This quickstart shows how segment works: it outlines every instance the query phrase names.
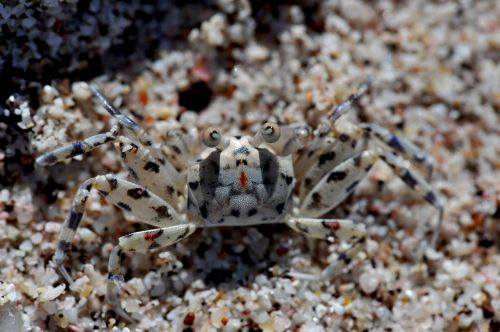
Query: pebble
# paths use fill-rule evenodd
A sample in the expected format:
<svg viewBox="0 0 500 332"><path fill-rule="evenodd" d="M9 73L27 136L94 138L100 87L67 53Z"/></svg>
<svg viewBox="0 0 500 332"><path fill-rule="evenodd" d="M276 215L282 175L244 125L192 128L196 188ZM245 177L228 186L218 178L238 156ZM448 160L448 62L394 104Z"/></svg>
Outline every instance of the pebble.
<svg viewBox="0 0 500 332"><path fill-rule="evenodd" d="M372 293L378 288L380 281L379 275L376 272L372 271L368 271L362 273L359 278L359 284L363 292L367 294L371 294Z"/></svg>
<svg viewBox="0 0 500 332"><path fill-rule="evenodd" d="M39 288L40 295L38 299L41 302L46 302L51 301L55 299L64 292L64 291L66 287L65 283L55 287L50 286Z"/></svg>
<svg viewBox="0 0 500 332"><path fill-rule="evenodd" d="M15 304L11 303L7 303L0 306L0 331L8 332L24 332L25 330L20 311L16 308Z"/></svg>

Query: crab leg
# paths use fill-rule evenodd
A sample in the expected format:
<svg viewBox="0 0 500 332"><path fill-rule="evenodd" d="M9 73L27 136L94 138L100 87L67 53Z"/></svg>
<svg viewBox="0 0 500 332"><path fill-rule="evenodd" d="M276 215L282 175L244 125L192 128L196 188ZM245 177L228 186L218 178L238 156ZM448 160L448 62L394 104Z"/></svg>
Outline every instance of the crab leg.
<svg viewBox="0 0 500 332"><path fill-rule="evenodd" d="M177 195L176 190L180 192L184 191L185 180L181 174L171 165L169 161L162 159L155 158L151 153L149 149L145 148L141 145L135 143L127 137L120 137L117 148L120 153L123 162L134 181L149 189L173 206L177 206Z"/></svg>
<svg viewBox="0 0 500 332"><path fill-rule="evenodd" d="M307 192L308 194L321 179L325 175L346 159L350 158L359 153L362 147L363 131L356 126L348 123L336 123L332 131L333 137L325 137L324 142L325 147L320 151L312 156L313 160L312 164L303 177L300 189L301 199Z"/></svg>
<svg viewBox="0 0 500 332"><path fill-rule="evenodd" d="M378 159L380 159L387 163L405 183L418 193L428 202L439 210L439 218L431 243L434 248L438 238L443 215L443 204L442 200L431 186L422 178L411 171L408 167L408 163L390 152L381 150L367 150L359 155L345 161L339 165L331 172L323 177L321 180L305 198L300 209L300 215L314 218L326 213L336 206L352 192Z"/></svg>
<svg viewBox="0 0 500 332"><path fill-rule="evenodd" d="M379 157L374 151L365 151L357 156L346 160L336 167L330 173L325 175L316 185L303 201L300 210L299 215L312 218L316 218L328 212L345 199L356 187L359 182L367 173Z"/></svg>
<svg viewBox="0 0 500 332"><path fill-rule="evenodd" d="M124 252L139 252L144 253L150 250L168 246L173 244L191 235L198 227L194 224L189 224L177 225L168 227L136 232L123 236L119 238L119 244L114 247L110 255L108 265L108 271L107 298L113 307L120 315L128 320L132 320L128 314L123 310L120 304L120 291L119 284L125 280L120 272L121 262L121 257Z"/></svg>
<svg viewBox="0 0 500 332"><path fill-rule="evenodd" d="M434 160L424 151L411 142L403 138L396 136L386 129L376 124L364 123L359 126L365 133L366 138L373 138L373 136L378 140L382 142L387 146L393 149L395 153L400 153L414 162L425 167L427 170L427 180L429 180L432 176L434 165Z"/></svg>
<svg viewBox="0 0 500 332"><path fill-rule="evenodd" d="M136 252L145 253L149 250L165 247L173 244L187 237L195 231L197 227L194 223L178 225L150 230L136 232L123 236L119 238L119 244L115 246L110 255L108 267L109 272L108 279L114 281L123 281L123 277L120 273L120 257L123 252Z"/></svg>
<svg viewBox="0 0 500 332"><path fill-rule="evenodd" d="M315 275L298 272L290 272L289 275L295 278L312 281L316 281L329 279L340 274L342 270L359 251L362 247L366 231L364 224L345 219L324 219L302 218L291 218L286 221L287 225L296 231L304 234L309 237L324 239L328 239L332 237L339 240L353 242L351 248L340 254L335 262L331 263L321 274Z"/></svg>
<svg viewBox="0 0 500 332"><path fill-rule="evenodd" d="M130 117L122 113L114 106L111 103L99 90L95 84L90 84L89 87L92 92L99 100L104 107L107 112L116 119L117 119L121 126L125 127L134 133L134 134L139 140L142 145L149 147L153 145L152 141L148 134Z"/></svg>
<svg viewBox="0 0 500 332"><path fill-rule="evenodd" d="M333 139L327 135L333 130L333 135L337 138L345 138L342 136L344 129L341 127L337 126L337 120L351 109L353 104L357 102L368 90L372 83L372 79L369 78L359 86L357 92L351 95L345 100L330 111L319 125L313 132L313 137L311 141L301 154L295 163L295 168L299 181L302 177L312 165L319 155L329 151L325 151L330 145Z"/></svg>
<svg viewBox="0 0 500 332"><path fill-rule="evenodd" d="M366 232L364 224L355 222L347 219L325 219L303 218L291 218L286 221L286 223L289 227L309 237L321 239L327 239L331 238L338 239L343 241L357 239L361 238Z"/></svg>
<svg viewBox="0 0 500 332"><path fill-rule="evenodd" d="M72 279L63 264L67 253L83 215L86 202L92 188L97 189L102 196L112 203L124 210L131 213L143 222L157 227L162 226L164 227L183 224L183 220L171 206L158 196L144 188L133 183L117 178L112 175L107 175L103 176L98 176L87 180L81 185L74 199L69 214L64 223L60 234L56 251L53 260L56 266L67 281L72 284Z"/></svg>
<svg viewBox="0 0 500 332"><path fill-rule="evenodd" d="M109 142L115 141L117 138L119 126L113 126L109 132L97 134L81 141L77 141L43 154L36 159L36 163L42 166L49 166L70 158L89 152L99 146Z"/></svg>

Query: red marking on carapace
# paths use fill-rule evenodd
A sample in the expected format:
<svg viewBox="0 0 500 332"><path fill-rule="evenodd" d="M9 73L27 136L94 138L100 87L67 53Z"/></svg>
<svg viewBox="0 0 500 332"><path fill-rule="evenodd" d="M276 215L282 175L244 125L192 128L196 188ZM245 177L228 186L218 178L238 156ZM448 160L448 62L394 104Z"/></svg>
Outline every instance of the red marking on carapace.
<svg viewBox="0 0 500 332"><path fill-rule="evenodd" d="M324 226L334 232L340 229L341 227L339 223L340 222L334 221L326 221L325 223L324 221Z"/></svg>
<svg viewBox="0 0 500 332"><path fill-rule="evenodd" d="M144 239L150 241L152 241L159 237L163 232L163 230L159 230L157 231L153 231L144 233Z"/></svg>
<svg viewBox="0 0 500 332"><path fill-rule="evenodd" d="M240 186L243 188L246 188L248 184L248 178L245 172L242 171L240 174L240 179L239 177L240 182Z"/></svg>

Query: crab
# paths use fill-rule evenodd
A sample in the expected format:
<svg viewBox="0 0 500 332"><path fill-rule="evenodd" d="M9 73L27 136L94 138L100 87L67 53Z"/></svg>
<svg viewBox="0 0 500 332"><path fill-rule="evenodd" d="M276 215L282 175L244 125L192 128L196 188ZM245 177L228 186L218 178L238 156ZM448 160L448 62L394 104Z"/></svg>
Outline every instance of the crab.
<svg viewBox="0 0 500 332"><path fill-rule="evenodd" d="M350 97L327 113L314 130L301 123L280 126L273 122L265 122L254 136L224 136L217 128L207 127L199 136L205 147L197 159L191 160L192 143L188 133L176 130L169 132L166 144L170 153L165 153L132 118L122 113L107 100L94 84L89 86L95 96L118 124L109 131L75 142L39 156L35 161L40 165L47 166L88 152L106 143L114 142L129 173L131 181L109 174L89 178L79 187L61 232L52 262L69 284L73 280L64 265L66 255L84 214L85 204L92 189L96 190L108 201L154 228L122 236L110 255L108 269L108 299L119 309L119 284L125 280L120 272L122 252L143 252L169 246L188 237L199 228L284 223L295 231L313 238L344 241L351 243L348 249L338 254L337 259L316 276L291 270L290 276L311 281L319 281L337 276L364 246L366 230L364 223L352 220L323 217L345 199L357 186L379 159L385 162L412 189L439 211L439 219L430 244L435 247L443 215L443 201L427 180L415 173L401 155L426 168L429 179L433 169L433 160L414 144L377 125L368 123L355 125L338 121L369 88L372 80L366 80ZM372 139L381 143L377 148L368 149L366 143Z"/></svg>

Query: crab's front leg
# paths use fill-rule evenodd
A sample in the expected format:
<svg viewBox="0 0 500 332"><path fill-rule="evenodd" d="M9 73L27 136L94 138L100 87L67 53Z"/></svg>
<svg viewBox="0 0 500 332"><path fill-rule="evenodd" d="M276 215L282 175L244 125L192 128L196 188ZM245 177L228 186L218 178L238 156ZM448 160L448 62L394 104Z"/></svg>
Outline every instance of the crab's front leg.
<svg viewBox="0 0 500 332"><path fill-rule="evenodd" d="M87 180L80 187L74 199L69 213L64 223L60 234L56 251L53 260L56 266L68 283L72 283L72 279L63 264L66 257L66 253L70 246L83 215L85 208L85 204L92 188L97 189L100 194L113 204L134 215L141 221L154 226L167 227L182 224L183 220L177 213L173 207L158 196L143 187L125 180L117 178L114 175L110 174L105 176L98 176Z"/></svg>
<svg viewBox="0 0 500 332"><path fill-rule="evenodd" d="M334 277L340 274L342 270L357 254L362 248L364 243L366 231L365 225L351 220L343 219L325 219L303 218L291 218L286 221L287 225L296 231L310 237L322 239L328 239L332 238L336 240L352 242L351 247L338 255L337 259L333 262L318 275L309 274L293 271L288 274L291 276L300 279L312 281L326 280Z"/></svg>
<svg viewBox="0 0 500 332"><path fill-rule="evenodd" d="M97 134L80 141L73 142L67 145L58 148L52 151L44 153L36 159L37 164L44 166L49 166L57 163L91 151L92 150L106 143L114 141L117 139L120 128L119 126L113 126L109 132Z"/></svg>
<svg viewBox="0 0 500 332"><path fill-rule="evenodd" d="M163 247L169 246L189 236L196 230L197 226L191 222L186 224L178 225L150 230L136 232L120 237L119 244L114 247L109 257L108 270L108 279L107 296L110 303L121 316L131 321L130 317L122 308L119 300L120 296L120 283L124 281L123 275L120 273L121 263L121 257L124 252L138 252L145 253L149 250L157 249Z"/></svg>

